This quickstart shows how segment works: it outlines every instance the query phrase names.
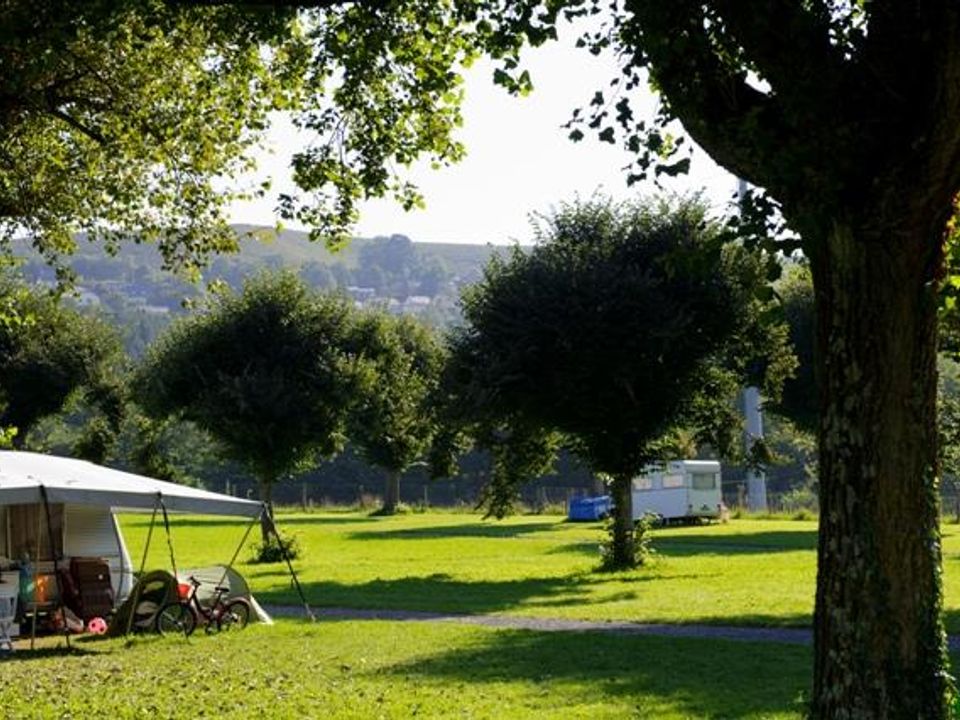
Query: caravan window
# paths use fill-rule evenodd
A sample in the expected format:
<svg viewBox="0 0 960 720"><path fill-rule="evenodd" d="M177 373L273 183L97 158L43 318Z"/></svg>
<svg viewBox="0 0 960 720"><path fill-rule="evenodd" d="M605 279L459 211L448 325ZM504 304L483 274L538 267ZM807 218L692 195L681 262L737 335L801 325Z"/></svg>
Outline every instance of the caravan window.
<svg viewBox="0 0 960 720"><path fill-rule="evenodd" d="M692 474L692 488L695 490L712 490L716 488L716 473L696 473L696 472Z"/></svg>
<svg viewBox="0 0 960 720"><path fill-rule="evenodd" d="M684 477L680 474L665 474L663 477L663 489L680 488L684 486Z"/></svg>
<svg viewBox="0 0 960 720"><path fill-rule="evenodd" d="M653 488L653 481L652 477L646 476L641 476L633 479L633 489L638 491L643 490L649 490Z"/></svg>
<svg viewBox="0 0 960 720"><path fill-rule="evenodd" d="M31 560L52 560L54 551L59 559L63 554L63 526L64 508L62 504L50 504L49 508L52 533L48 530L46 513L42 504L28 504L7 507L9 540L7 555L16 561L27 555ZM50 539L53 534L54 547L51 552Z"/></svg>

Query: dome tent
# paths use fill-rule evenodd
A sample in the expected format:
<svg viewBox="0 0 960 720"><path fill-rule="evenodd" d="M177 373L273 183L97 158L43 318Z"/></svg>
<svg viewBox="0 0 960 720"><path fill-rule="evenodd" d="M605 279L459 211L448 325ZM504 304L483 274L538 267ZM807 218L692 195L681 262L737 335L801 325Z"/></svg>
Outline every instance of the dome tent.
<svg viewBox="0 0 960 720"><path fill-rule="evenodd" d="M201 568L179 570L177 577L165 570L154 570L146 573L141 577L131 593L117 608L108 633L113 636L122 635L129 626L135 631L149 631L154 628L156 615L164 605L178 600L178 585L193 577L202 583L197 592L201 605L212 599L215 585L229 587L224 600L240 597L250 602L253 613L252 619L269 624L273 621L251 594L245 579L235 569L220 565ZM136 598L136 610L132 623L129 616L134 604Z"/></svg>

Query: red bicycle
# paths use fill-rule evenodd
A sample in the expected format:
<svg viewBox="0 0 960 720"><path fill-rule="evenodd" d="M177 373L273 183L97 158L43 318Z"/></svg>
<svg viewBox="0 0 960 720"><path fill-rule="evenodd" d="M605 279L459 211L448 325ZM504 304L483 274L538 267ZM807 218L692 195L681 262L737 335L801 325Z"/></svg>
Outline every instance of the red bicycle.
<svg viewBox="0 0 960 720"><path fill-rule="evenodd" d="M246 628L252 612L250 603L245 598L235 598L224 601L224 597L231 588L215 585L212 602L206 606L202 605L197 596L197 590L203 584L191 575L189 579L190 586L186 593L177 601L164 605L157 615L155 623L157 632L161 635L174 632L189 636L195 629L198 624L203 623L207 633Z"/></svg>

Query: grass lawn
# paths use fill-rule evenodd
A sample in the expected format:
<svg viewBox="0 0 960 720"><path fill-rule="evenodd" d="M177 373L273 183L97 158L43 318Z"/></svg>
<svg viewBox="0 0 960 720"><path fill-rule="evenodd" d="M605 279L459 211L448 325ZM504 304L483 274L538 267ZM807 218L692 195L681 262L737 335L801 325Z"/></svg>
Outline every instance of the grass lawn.
<svg viewBox="0 0 960 720"><path fill-rule="evenodd" d="M324 621L313 624L291 620L230 635L181 638L138 637L132 641L77 638L68 654L57 637L45 639L46 649L35 654L20 652L0 662L0 707L4 718L180 717L359 718L457 717L464 718L800 718L812 671L809 646L562 632L520 631L444 623ZM657 559L646 568L615 574L596 573L600 524L571 524L556 516L525 516L499 522L479 520L475 515L436 512L377 519L346 511L282 514L280 525L297 536L306 554L296 564L311 602L319 606L391 608L572 618L731 624L808 625L814 588L816 527L813 522L737 520L725 525L656 530ZM223 518L179 517L173 520L173 543L180 567L228 561L247 524ZM246 565L247 548L238 567L263 602L297 602L283 565ZM944 527L945 586L948 627L960 631L960 526ZM150 518L132 514L121 519L131 552L138 566ZM162 527L157 527L146 566L169 567L169 553Z"/></svg>
<svg viewBox="0 0 960 720"><path fill-rule="evenodd" d="M285 514L278 520L284 529L297 535L306 556L295 564L310 601L320 606L406 609L596 619L786 625L807 624L814 582L814 526L804 522L738 521L725 525L663 529L656 533L657 558L648 568L617 574L598 573L600 524L571 524L556 516L520 516L501 521L483 521L473 514L431 513L372 518L358 513ZM180 564L226 562L243 534L244 524L230 520L190 517L175 520L172 539ZM279 564L239 566L261 601L279 603L297 602L284 566ZM138 563L149 517L131 516L124 519L124 530L133 556ZM169 555L163 533L154 534L148 567L169 567Z"/></svg>
<svg viewBox="0 0 960 720"><path fill-rule="evenodd" d="M178 718L183 717L252 718L407 718L416 717L501 718L801 718L803 694L809 683L810 649L784 645L502 630L430 623L332 622L307 623L282 620L272 627L255 626L231 635L172 638L141 637L125 648L123 640L74 641L75 653L65 654L61 640L47 639L47 652L18 654L0 662L0 707L5 718Z"/></svg>
<svg viewBox="0 0 960 720"><path fill-rule="evenodd" d="M666 528L655 531L656 558L647 568L616 574L597 573L598 544L603 534L599 523L573 524L557 516L519 516L500 521L484 521L471 514L434 512L382 518L347 512L283 513L277 521L285 531L295 533L306 554L295 565L311 603L321 606L402 609L592 619L785 626L802 626L811 624L816 559L816 523L811 521L735 520L723 525ZM228 561L246 528L245 522L216 518L181 517L173 520L173 541L179 564L196 565ZM239 567L262 602L294 604L298 601L283 565L245 565L251 551L243 550ZM960 525L944 525L945 606L948 630L960 633ZM150 516L133 515L122 518L124 530L134 562L138 565ZM147 567L170 567L169 554L160 525L153 536Z"/></svg>

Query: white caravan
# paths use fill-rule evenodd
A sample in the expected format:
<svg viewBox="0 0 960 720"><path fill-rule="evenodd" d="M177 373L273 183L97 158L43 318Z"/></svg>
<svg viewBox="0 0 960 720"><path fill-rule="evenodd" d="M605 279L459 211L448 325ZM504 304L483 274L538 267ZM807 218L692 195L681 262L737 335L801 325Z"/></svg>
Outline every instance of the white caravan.
<svg viewBox="0 0 960 720"><path fill-rule="evenodd" d="M684 460L649 466L632 481L632 505L633 519L637 520L649 513L657 516L664 521L700 518L719 519L722 513L721 474L720 463L716 461Z"/></svg>

